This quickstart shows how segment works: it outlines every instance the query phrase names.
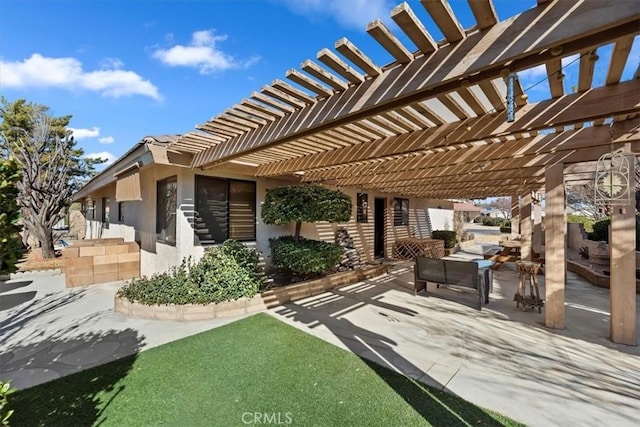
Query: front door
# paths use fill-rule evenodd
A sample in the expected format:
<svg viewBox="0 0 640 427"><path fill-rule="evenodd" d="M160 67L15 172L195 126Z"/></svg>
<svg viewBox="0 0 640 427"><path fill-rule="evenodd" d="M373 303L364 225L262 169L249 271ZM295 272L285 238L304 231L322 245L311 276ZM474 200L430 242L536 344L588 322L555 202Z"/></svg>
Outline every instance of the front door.
<svg viewBox="0 0 640 427"><path fill-rule="evenodd" d="M384 232L385 216L386 198L375 198L374 203L374 258L382 258L385 256L385 252L384 247L385 247Z"/></svg>

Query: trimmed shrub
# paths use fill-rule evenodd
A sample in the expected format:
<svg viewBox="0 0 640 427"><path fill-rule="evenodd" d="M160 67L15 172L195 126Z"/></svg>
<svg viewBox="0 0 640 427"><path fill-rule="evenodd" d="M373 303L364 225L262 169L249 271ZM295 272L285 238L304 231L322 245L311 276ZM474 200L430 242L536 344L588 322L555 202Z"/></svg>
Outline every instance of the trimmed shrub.
<svg viewBox="0 0 640 427"><path fill-rule="evenodd" d="M483 224L487 226L496 226L500 227L505 226L510 223L510 221L504 218L503 218L484 217L486 218Z"/></svg>
<svg viewBox="0 0 640 427"><path fill-rule="evenodd" d="M352 209L351 198L339 190L333 190L321 186L304 184L274 188L267 191L261 213L262 218L265 223L279 225L296 222L296 236L299 236L300 223L305 222L315 222L319 221L338 222L349 221Z"/></svg>
<svg viewBox="0 0 640 427"><path fill-rule="evenodd" d="M609 227L611 224L611 219L603 219L605 220L598 221L593 224L593 232L588 234L589 240L598 241L604 241L609 243ZM636 213L636 218L635 216L636 224L636 251L640 251L640 213Z"/></svg>
<svg viewBox="0 0 640 427"><path fill-rule="evenodd" d="M609 242L609 234L608 232L611 221L610 219L606 219L593 223L593 232L589 233L588 236L590 240L598 241L602 241Z"/></svg>
<svg viewBox="0 0 640 427"><path fill-rule="evenodd" d="M431 232L431 237L434 239L439 239L445 241L445 248L451 248L455 247L456 243L456 235L455 231L445 230L436 230Z"/></svg>
<svg viewBox="0 0 640 427"><path fill-rule="evenodd" d="M283 236L270 239L270 244L272 261L275 266L285 268L298 275L302 276L306 276L310 274L324 274L333 270L339 262L343 252L343 248L336 244L316 240L301 238L296 242L295 236Z"/></svg>
<svg viewBox="0 0 640 427"><path fill-rule="evenodd" d="M585 232L590 233L594 232L593 226L595 222L594 220L585 216L581 215L571 214L567 214L567 223L574 223L583 224Z"/></svg>
<svg viewBox="0 0 640 427"><path fill-rule="evenodd" d="M483 223L485 217L483 216L476 216L478 217L474 218L473 222L477 224Z"/></svg>
<svg viewBox="0 0 640 427"><path fill-rule="evenodd" d="M258 265L258 256L256 252L233 240L228 240L222 246L207 249L202 259L195 263L189 258L183 260L180 266L171 268L168 272L156 274L149 278L133 279L118 291L118 296L131 301L135 301L147 304L203 304L216 303L238 299L242 297L250 298L257 294L262 283L263 271Z"/></svg>
<svg viewBox="0 0 640 427"><path fill-rule="evenodd" d="M500 232L503 233L511 233L511 227L509 226L502 226L504 227L500 227Z"/></svg>

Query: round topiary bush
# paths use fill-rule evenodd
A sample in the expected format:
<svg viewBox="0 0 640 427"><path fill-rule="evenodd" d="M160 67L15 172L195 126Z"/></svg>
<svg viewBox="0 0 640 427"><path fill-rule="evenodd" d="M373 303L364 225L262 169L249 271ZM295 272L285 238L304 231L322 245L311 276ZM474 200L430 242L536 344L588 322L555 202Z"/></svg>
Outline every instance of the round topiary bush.
<svg viewBox="0 0 640 427"><path fill-rule="evenodd" d="M431 233L431 237L434 239L438 239L443 240L445 244L445 248L449 249L455 247L456 243L456 232L449 230L436 230Z"/></svg>
<svg viewBox="0 0 640 427"><path fill-rule="evenodd" d="M250 298L257 294L260 288L264 274L258 263L258 256L256 252L233 240L229 240L219 247L214 247L206 250L204 256L197 263L193 263L190 257L183 260L180 266L171 268L168 272L156 274L149 278L145 277L131 280L119 290L117 296L133 302L138 302L151 305L156 304L207 304L235 300L243 297Z"/></svg>
<svg viewBox="0 0 640 427"><path fill-rule="evenodd" d="M312 274L324 274L333 270L339 262L343 252L343 248L333 243L307 239L300 237L297 242L294 236L283 236L270 239L270 244L272 260L273 264L278 267L283 267L300 276L306 276Z"/></svg>

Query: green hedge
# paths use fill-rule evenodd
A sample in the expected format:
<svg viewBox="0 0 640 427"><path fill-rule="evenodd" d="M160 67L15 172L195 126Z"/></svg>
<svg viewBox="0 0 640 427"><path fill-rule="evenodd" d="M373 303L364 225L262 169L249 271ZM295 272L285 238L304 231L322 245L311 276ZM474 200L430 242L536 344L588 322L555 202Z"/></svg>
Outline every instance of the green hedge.
<svg viewBox="0 0 640 427"><path fill-rule="evenodd" d="M567 223L574 223L583 224L585 232L590 233L594 231L593 227L595 222L594 220L585 216L581 215L571 214L567 214Z"/></svg>
<svg viewBox="0 0 640 427"><path fill-rule="evenodd" d="M216 303L238 299L242 297L250 298L257 294L262 283L263 272L258 263L258 256L256 252L233 240L227 240L222 246L207 249L203 257L197 263L193 263L190 257L183 260L180 266L171 268L168 272L156 274L149 278L133 279L118 291L118 296L131 301L135 301L147 304L203 304Z"/></svg>
<svg viewBox="0 0 640 427"><path fill-rule="evenodd" d="M605 219L604 220L598 221L593 224L593 232L588 233L588 239L595 241L602 241L609 242L609 235L608 231L611 224L611 219ZM640 251L640 213L637 213L635 218L636 220L636 251Z"/></svg>
<svg viewBox="0 0 640 427"><path fill-rule="evenodd" d="M511 233L511 227L503 226L504 227L500 227L500 232L503 233Z"/></svg>
<svg viewBox="0 0 640 427"><path fill-rule="evenodd" d="M337 244L302 238L301 236L297 242L293 236L283 236L270 239L270 244L272 261L275 266L285 268L298 275L305 276L311 274L323 274L332 271L339 262L343 253L343 249Z"/></svg>
<svg viewBox="0 0 640 427"><path fill-rule="evenodd" d="M456 232L448 230L436 230L431 232L431 238L436 239L444 240L445 244L445 248L451 248L455 247L456 243Z"/></svg>

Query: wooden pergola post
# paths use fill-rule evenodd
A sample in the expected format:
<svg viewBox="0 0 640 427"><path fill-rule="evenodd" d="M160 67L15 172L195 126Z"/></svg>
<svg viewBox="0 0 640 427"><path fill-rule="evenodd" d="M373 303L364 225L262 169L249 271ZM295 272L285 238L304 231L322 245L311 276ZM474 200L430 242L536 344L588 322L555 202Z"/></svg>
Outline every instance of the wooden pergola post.
<svg viewBox="0 0 640 427"><path fill-rule="evenodd" d="M531 192L523 194L520 199L520 223L521 245L521 259L524 261L531 261L532 257L531 249L532 237L532 223L531 219L532 201Z"/></svg>
<svg viewBox="0 0 640 427"><path fill-rule="evenodd" d="M637 345L636 283L635 274L636 265L635 252L636 241L635 224L635 197L625 206L613 206L612 210L610 244L611 253L610 266L610 306L611 316L610 320L611 340L616 343L631 345ZM635 157L631 155L626 157L630 165L635 165ZM635 170L631 166L631 171Z"/></svg>
<svg viewBox="0 0 640 427"><path fill-rule="evenodd" d="M515 195L511 197L511 236L520 234L520 217L519 196Z"/></svg>
<svg viewBox="0 0 640 427"><path fill-rule="evenodd" d="M566 221L564 175L564 168L562 163L545 166L545 190L546 196L545 219L546 232L545 245L546 270L545 275L545 325L550 328L565 329L565 311L564 307L565 297L566 257Z"/></svg>

